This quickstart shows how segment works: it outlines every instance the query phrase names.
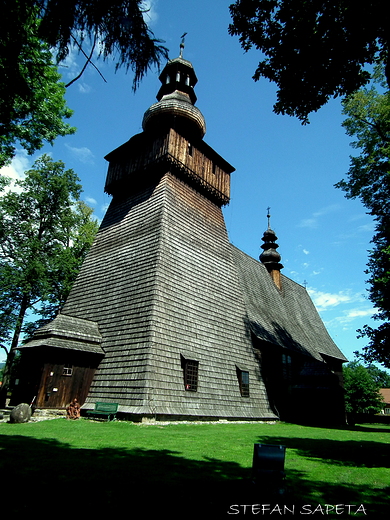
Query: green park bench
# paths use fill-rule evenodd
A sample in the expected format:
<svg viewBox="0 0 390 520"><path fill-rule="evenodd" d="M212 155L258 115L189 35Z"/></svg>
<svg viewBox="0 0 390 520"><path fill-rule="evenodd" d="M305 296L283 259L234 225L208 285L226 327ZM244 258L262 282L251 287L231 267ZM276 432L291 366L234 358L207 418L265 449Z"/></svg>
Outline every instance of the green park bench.
<svg viewBox="0 0 390 520"><path fill-rule="evenodd" d="M107 417L107 421L113 420L116 418L116 414L118 410L118 403L110 403L96 402L93 410L87 410L87 415L90 416L100 416Z"/></svg>

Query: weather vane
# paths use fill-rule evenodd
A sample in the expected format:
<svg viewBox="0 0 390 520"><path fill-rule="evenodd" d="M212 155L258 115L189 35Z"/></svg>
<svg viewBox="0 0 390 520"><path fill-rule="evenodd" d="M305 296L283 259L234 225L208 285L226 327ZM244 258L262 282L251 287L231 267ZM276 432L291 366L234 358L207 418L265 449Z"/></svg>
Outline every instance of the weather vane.
<svg viewBox="0 0 390 520"><path fill-rule="evenodd" d="M270 211L270 207L268 207L267 210L268 228L270 228L270 216L271 218Z"/></svg>
<svg viewBox="0 0 390 520"><path fill-rule="evenodd" d="M187 32L186 32L181 36L180 51L180 56L182 59L183 55L183 51L184 47L185 37L187 34Z"/></svg>

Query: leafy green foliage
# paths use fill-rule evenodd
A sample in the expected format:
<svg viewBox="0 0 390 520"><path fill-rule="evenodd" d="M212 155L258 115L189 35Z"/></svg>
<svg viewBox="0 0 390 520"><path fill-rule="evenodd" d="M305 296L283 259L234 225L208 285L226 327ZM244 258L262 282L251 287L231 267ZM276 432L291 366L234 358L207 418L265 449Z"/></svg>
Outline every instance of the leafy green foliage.
<svg viewBox="0 0 390 520"><path fill-rule="evenodd" d="M27 171L25 179L16 182L17 191L7 191L0 200L0 270L3 275L0 282L0 291L3 346L11 340L11 348L16 348L27 310L34 309L36 313L44 318L51 318L65 301L73 282L97 231L97 222L91 218L93 210L79 200L81 189L77 175L71 170L65 170L63 162L53 162L48 155L44 155L34 163L31 170Z"/></svg>
<svg viewBox="0 0 390 520"><path fill-rule="evenodd" d="M31 154L40 149L45 142L53 143L56 137L74 133L75 129L63 121L70 117L72 112L67 106L64 98L65 86L60 81L60 75L52 61L52 55L47 44L41 41L37 36L39 25L37 17L37 8L33 7L32 3L19 0L4 0L2 4L2 13L0 25L0 167L11 160L15 152L15 145L19 144Z"/></svg>
<svg viewBox="0 0 390 520"><path fill-rule="evenodd" d="M70 45L75 44L86 57L88 65L90 58L83 50L83 43L87 42L93 49L99 44L99 54L103 59L116 58L116 68L123 67L134 72L134 89L150 67L158 65L162 59L168 57L168 52L153 35L144 20L143 0L74 0L70 1L46 0L3 0L1 4L0 33L0 167L11 160L15 152L15 145L19 144L31 154L40 149L46 141L52 144L56 137L74 133L75 129L65 122L72 114L64 99L65 85L59 81L61 77L53 61L52 50L57 53L57 62L63 60L68 54Z"/></svg>
<svg viewBox="0 0 390 520"><path fill-rule="evenodd" d="M362 358L369 362L377 361L390 369L390 176L390 92L382 90L386 86L380 67L375 70L375 82L369 87L361 89L344 100L343 105L343 112L347 117L343 124L348 135L356 139L351 145L361 153L351 158L347 179L337 183L335 186L344 190L347 198L359 198L376 221L376 228L372 241L373 247L369 253L368 268L366 273L370 275L368 280L369 288L369 298L377 309L373 319L382 322L376 329L367 325L363 329L358 331L360 335L368 338L370 342L363 350Z"/></svg>
<svg viewBox="0 0 390 520"><path fill-rule="evenodd" d="M259 64L253 77L256 81L262 76L276 83L278 88L277 101L273 109L277 113L297 116L304 123L308 123L308 115L322 106L332 97L349 95L364 85L369 81L370 75L365 69L365 65L381 60L386 64L388 80L390 78L388 29L389 23L385 2L381 0L358 2L350 0L237 0L230 7L232 23L229 27L230 35L238 35L242 47L247 51L253 47L261 51L265 57Z"/></svg>
<svg viewBox="0 0 390 520"><path fill-rule="evenodd" d="M116 57L116 68L124 67L134 72L134 89L151 66L158 66L162 58L167 58L167 50L148 28L144 18L145 9L143 0L79 0L74 0L66 2L55 0L36 0L35 4L39 5L42 22L39 29L39 34L42 39L57 49L57 60L61 61L67 56L69 49L69 44L76 42L80 47L86 39L94 45L99 42L100 48L99 55L106 59L110 57Z"/></svg>
<svg viewBox="0 0 390 520"><path fill-rule="evenodd" d="M368 365L366 368L368 372L374 381L378 388L390 388L390 374L384 370L380 370L377 366L373 365Z"/></svg>
<svg viewBox="0 0 390 520"><path fill-rule="evenodd" d="M343 366L343 370L345 393L345 399L346 411L350 413L379 413L383 406L381 397L378 392L380 386L380 379L373 377L372 371L355 361Z"/></svg>

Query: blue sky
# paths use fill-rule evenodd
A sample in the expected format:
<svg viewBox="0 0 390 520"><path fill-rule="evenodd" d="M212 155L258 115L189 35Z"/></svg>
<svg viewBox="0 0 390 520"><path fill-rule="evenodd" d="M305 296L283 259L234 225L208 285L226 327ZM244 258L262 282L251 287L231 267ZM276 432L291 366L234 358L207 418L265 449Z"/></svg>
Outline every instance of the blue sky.
<svg viewBox="0 0 390 520"><path fill-rule="evenodd" d="M164 40L172 59L179 55L180 35L187 31L184 57L192 62L199 80L195 90L198 98L197 105L206 119L207 130L204 140L237 169L232 175L231 203L223 210L231 242L251 256L259 258L262 235L267 226L267 207L271 206L271 226L277 234L284 274L300 284L305 284L332 338L349 359L353 359L353 352L365 346L365 340L356 338L356 330L369 322L374 309L367 298L364 272L374 228L374 222L360 202L345 199L343 192L334 188L334 184L344 177L349 168L349 155L354 152L341 125L342 119L340 101L334 99L311 117L311 123L303 127L297 119L273 114L272 109L276 97L274 85L264 79L256 83L251 79L260 57L257 51L243 52L237 38L228 35L229 13L229 0L153 0L146 16L156 37ZM154 102L159 86L158 71L151 70L136 92L132 93L132 75L121 71L115 73L112 62L95 61L107 82L91 67L67 91L68 106L75 111L70 123L78 128L76 134L58 139L53 147L47 146L32 158L20 150L11 166L1 172L17 176L32 165L34 159L44 152L63 162L79 175L84 189L83 199L94 208L96 217L101 219L111 199L103 193L107 165L104 156L140 131L143 113ZM65 83L77 75L83 63L82 57L72 52L61 70Z"/></svg>

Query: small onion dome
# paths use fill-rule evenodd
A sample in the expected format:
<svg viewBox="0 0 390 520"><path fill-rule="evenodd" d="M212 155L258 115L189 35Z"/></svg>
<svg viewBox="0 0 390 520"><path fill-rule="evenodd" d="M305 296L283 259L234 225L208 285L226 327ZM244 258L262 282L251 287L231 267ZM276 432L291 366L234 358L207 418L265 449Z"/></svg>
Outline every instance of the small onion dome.
<svg viewBox="0 0 390 520"><path fill-rule="evenodd" d="M279 263L281 259L281 255L275 250L279 247L276 243L277 237L275 233L272 229L268 228L264 233L262 239L264 243L260 246L263 250L259 258L261 262L267 266L280 270L283 266Z"/></svg>

